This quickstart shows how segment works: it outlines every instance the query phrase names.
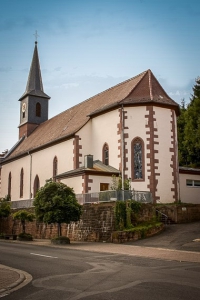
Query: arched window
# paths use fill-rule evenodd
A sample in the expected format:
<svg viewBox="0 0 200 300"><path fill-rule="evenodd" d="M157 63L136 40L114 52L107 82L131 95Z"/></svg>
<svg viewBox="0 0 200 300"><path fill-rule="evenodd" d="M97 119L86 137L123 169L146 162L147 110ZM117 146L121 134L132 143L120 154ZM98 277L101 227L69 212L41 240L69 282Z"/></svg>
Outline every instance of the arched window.
<svg viewBox="0 0 200 300"><path fill-rule="evenodd" d="M41 117L41 105L38 101L36 104L36 115L37 117Z"/></svg>
<svg viewBox="0 0 200 300"><path fill-rule="evenodd" d="M22 167L20 174L20 198L23 198L23 193L24 179L24 171Z"/></svg>
<svg viewBox="0 0 200 300"><path fill-rule="evenodd" d="M137 180L144 180L144 143L142 139L138 137L134 139L133 140L131 144L131 158L132 176L132 181Z"/></svg>
<svg viewBox="0 0 200 300"><path fill-rule="evenodd" d="M103 147L102 160L105 165L109 165L109 148L107 143L105 143Z"/></svg>
<svg viewBox="0 0 200 300"><path fill-rule="evenodd" d="M12 176L11 178L11 173L10 171L8 178L8 196L11 201L11 182Z"/></svg>
<svg viewBox="0 0 200 300"><path fill-rule="evenodd" d="M56 177L58 168L58 161L56 156L55 155L53 162L53 181L56 181Z"/></svg>
<svg viewBox="0 0 200 300"><path fill-rule="evenodd" d="M35 178L34 183L33 196L35 197L37 192L40 187L40 184L38 175L36 175Z"/></svg>

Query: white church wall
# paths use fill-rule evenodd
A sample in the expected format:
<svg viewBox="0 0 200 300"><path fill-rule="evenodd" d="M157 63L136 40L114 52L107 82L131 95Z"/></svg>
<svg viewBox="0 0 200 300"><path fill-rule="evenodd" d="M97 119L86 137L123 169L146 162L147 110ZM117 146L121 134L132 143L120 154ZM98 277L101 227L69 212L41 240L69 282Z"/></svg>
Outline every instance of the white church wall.
<svg viewBox="0 0 200 300"><path fill-rule="evenodd" d="M82 147L82 149L80 149L80 154L83 156L79 157L80 167L84 166L84 156L90 154L92 155L93 154L92 145L92 125L91 121L87 122L76 134L77 135L81 138L79 142L79 143Z"/></svg>
<svg viewBox="0 0 200 300"><path fill-rule="evenodd" d="M156 178L158 178L157 191L156 195L160 197L160 201L163 203L172 202L176 199L173 198L174 192L170 190L174 187L173 180L174 180L172 172L174 171L171 166L172 162L172 158L173 152L170 152L170 148L173 148L172 139L172 113L170 109L155 107L155 114L156 122L155 124L157 128L158 137L156 140L160 143L157 145L155 145L156 149L158 152L156 155L159 160L157 173L161 174Z"/></svg>
<svg viewBox="0 0 200 300"><path fill-rule="evenodd" d="M145 116L147 114L145 106L141 106L139 107L127 107L123 110L127 111L127 119L125 119L125 127L129 128L124 130L124 134L128 133L128 137L125 140L126 144L127 143L125 147L128 151L127 155L128 161L127 163L128 169L125 173L129 179L130 177L131 179L131 143L134 138L139 137L144 141L145 155L145 180L136 182L138 181L131 182L131 186L132 190L133 188L138 191L146 191L150 190L147 187L148 183L149 183L148 179L149 173L147 170L147 164L149 163L149 159L147 159L147 154L150 151L146 149L146 137L147 139L146 132L147 130L145 126L146 125L146 121Z"/></svg>
<svg viewBox="0 0 200 300"><path fill-rule="evenodd" d="M100 191L100 184L103 183L109 184L109 189L112 182L112 177L104 176L97 176L91 175L90 174L89 179L93 180L93 183L89 185L91 188L90 193L94 193Z"/></svg>
<svg viewBox="0 0 200 300"><path fill-rule="evenodd" d="M2 180L1 197L5 197L8 193L8 182L9 174L11 171L11 199L12 201L29 199L30 195L30 156L26 156L26 157L11 162L2 166ZM23 196L24 197L20 198L20 177L21 171L22 167L24 172L23 189Z"/></svg>
<svg viewBox="0 0 200 300"><path fill-rule="evenodd" d="M74 192L77 194L82 194L82 192L83 186L82 188L83 181L82 176L75 176L77 177L69 178L61 179L61 182L65 184L74 189Z"/></svg>
<svg viewBox="0 0 200 300"><path fill-rule="evenodd" d="M32 154L32 176L34 181L35 176L38 175L40 180L40 186L44 185L47 179L50 179L53 175L53 162L55 155L57 158L57 174L59 174L73 169L73 140L71 139L42 150Z"/></svg>
<svg viewBox="0 0 200 300"><path fill-rule="evenodd" d="M102 161L102 150L105 143L107 143L109 147L109 164L117 169L119 169L119 163L120 161L118 157L119 153L118 147L119 145L118 143L119 135L117 135L118 128L117 126L120 122L118 110L114 110L98 116L94 118L91 120L92 128L92 133L91 142L94 158L94 160L98 160Z"/></svg>
<svg viewBox="0 0 200 300"><path fill-rule="evenodd" d="M157 131L158 138L155 138L155 141L159 143L155 145L155 150L157 150L156 157L159 161L158 165L157 163L158 168L156 171L159 175L155 176L158 180L156 196L159 196L162 203L172 202L176 199L173 199L173 193L170 188L174 188L173 182L173 178L172 174L173 170L170 166L172 163L172 157L173 153L169 149L173 147L172 140L172 113L170 109L163 108L159 107L154 107L156 121L154 121L154 125Z"/></svg>
<svg viewBox="0 0 200 300"><path fill-rule="evenodd" d="M8 195L8 181L9 171L12 175L11 186L11 199L13 200L28 199L33 196L33 192L34 182L35 176L38 175L40 183L40 187L44 185L47 179L50 179L53 175L53 160L56 155L58 162L58 174L68 171L73 169L73 140L71 139L42 150L33 153L15 161L9 163L2 166L2 196ZM20 198L20 176L21 168L25 169L24 170L23 198ZM30 182L30 176L31 178L31 185Z"/></svg>
<svg viewBox="0 0 200 300"><path fill-rule="evenodd" d="M181 202L186 203L200 204L200 175L192 174L181 174L180 172L179 176L180 182L180 198ZM188 180L188 184L187 182Z"/></svg>

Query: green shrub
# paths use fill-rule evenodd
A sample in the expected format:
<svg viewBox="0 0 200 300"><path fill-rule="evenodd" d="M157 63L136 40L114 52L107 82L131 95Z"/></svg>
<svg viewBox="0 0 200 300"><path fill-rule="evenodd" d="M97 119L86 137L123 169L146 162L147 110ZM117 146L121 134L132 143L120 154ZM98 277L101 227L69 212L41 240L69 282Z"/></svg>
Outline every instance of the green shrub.
<svg viewBox="0 0 200 300"><path fill-rule="evenodd" d="M4 239L5 235L4 233L0 233L0 239Z"/></svg>
<svg viewBox="0 0 200 300"><path fill-rule="evenodd" d="M68 237L64 236L61 236L53 238L51 240L52 245L53 244L70 244L70 239Z"/></svg>
<svg viewBox="0 0 200 300"><path fill-rule="evenodd" d="M18 240L23 241L32 241L33 239L32 235L27 233L20 233L18 236Z"/></svg>

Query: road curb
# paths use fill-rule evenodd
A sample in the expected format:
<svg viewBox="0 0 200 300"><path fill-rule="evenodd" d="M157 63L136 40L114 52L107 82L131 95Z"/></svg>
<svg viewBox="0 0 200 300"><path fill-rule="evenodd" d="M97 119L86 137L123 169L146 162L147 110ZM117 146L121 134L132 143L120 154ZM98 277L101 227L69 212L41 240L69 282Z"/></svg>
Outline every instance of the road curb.
<svg viewBox="0 0 200 300"><path fill-rule="evenodd" d="M21 287L22 287L27 284L32 280L32 276L28 273L24 271L17 269L13 268L3 265L0 264L0 269L6 269L4 270L12 271L19 274L19 278L12 283L7 286L7 287L0 289L0 294L1 296L5 294L11 293L12 291L16 290Z"/></svg>

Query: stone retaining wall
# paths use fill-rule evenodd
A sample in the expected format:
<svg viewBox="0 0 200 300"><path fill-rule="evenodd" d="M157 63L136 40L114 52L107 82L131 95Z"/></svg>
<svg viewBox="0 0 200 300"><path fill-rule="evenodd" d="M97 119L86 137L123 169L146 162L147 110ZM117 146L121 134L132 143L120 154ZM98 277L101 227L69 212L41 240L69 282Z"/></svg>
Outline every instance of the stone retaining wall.
<svg viewBox="0 0 200 300"><path fill-rule="evenodd" d="M160 205L155 208L166 215L175 223L187 223L196 221L200 221L200 204L182 204L178 205Z"/></svg>
<svg viewBox="0 0 200 300"><path fill-rule="evenodd" d="M127 242L136 241L136 240L152 236L161 232L164 230L164 224L159 225L161 226L154 227L150 229L149 228L146 232L142 231L117 231L112 233L112 242L115 243L123 243Z"/></svg>
<svg viewBox="0 0 200 300"><path fill-rule="evenodd" d="M83 205L83 213L79 222L68 224L62 224L62 235L67 236L73 241L94 241L117 242L119 243L134 240L141 238L140 234L127 233L123 232L119 233L116 239L115 226L115 213L114 215L115 202L108 203L92 204L87 204ZM170 205L156 206L148 204L142 204L142 211L137 216L137 221L146 221L151 220L154 215L157 208L162 212L169 216L175 223L183 223L195 221L200 221L200 205L194 205L190 204L186 205ZM33 238L45 238L49 239L57 236L57 226L53 224L48 225L34 221L26 224L26 232L32 234ZM22 232L20 221L13 221L12 216L0 223L0 233L13 234L18 234ZM34 208L29 208L28 211L34 212ZM156 234L155 230L152 234ZM17 210L12 211L16 212ZM148 233L148 235L152 233Z"/></svg>

